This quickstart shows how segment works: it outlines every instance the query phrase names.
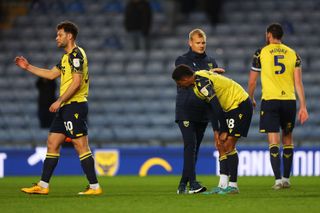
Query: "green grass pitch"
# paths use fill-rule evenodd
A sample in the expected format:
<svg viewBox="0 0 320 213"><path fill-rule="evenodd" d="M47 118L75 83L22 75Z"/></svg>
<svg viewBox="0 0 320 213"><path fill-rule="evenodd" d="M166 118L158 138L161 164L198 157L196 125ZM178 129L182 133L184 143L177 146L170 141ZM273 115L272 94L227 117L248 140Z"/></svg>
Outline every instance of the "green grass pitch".
<svg viewBox="0 0 320 213"><path fill-rule="evenodd" d="M104 191L103 196L89 197L78 196L77 192L83 190L86 184L86 180L84 176L54 176L51 181L50 186L50 194L46 196L36 195L30 195L20 192L21 187L30 186L32 182L38 181L38 177L7 177L0 179L0 211L3 213L11 212L17 213L21 212L26 213L32 212L39 213L84 212L90 212L94 213L101 212L162 212L166 213L171 212L231 212L235 213L242 212L285 212L289 213L298 212L306 213L315 212L320 212L320 177L295 177L291 178L292 186L290 189L275 191L270 188L274 182L273 177L240 177L238 181L241 193L236 195L204 195L200 194L192 195L177 195L176 192L179 180L179 176L154 176L142 177L132 176L100 177L99 179ZM210 188L216 186L219 177L213 176L198 176L198 180L204 185Z"/></svg>

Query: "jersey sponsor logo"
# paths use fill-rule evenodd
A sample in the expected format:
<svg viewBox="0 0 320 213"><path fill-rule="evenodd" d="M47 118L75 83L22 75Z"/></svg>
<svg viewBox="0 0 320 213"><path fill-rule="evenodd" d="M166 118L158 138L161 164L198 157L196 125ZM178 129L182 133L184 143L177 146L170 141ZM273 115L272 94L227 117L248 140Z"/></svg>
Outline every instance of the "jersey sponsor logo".
<svg viewBox="0 0 320 213"><path fill-rule="evenodd" d="M98 175L105 176L115 176L117 173L119 167L120 161L119 155L119 151L115 149L106 150L108 149L104 150L99 150L95 151L95 167Z"/></svg>
<svg viewBox="0 0 320 213"><path fill-rule="evenodd" d="M207 97L209 94L208 89L207 91L206 87L203 87L200 91L203 95Z"/></svg>
<svg viewBox="0 0 320 213"><path fill-rule="evenodd" d="M183 125L186 127L189 127L190 123L189 121L183 121Z"/></svg>
<svg viewBox="0 0 320 213"><path fill-rule="evenodd" d="M80 59L79 58L75 58L74 60L73 58L73 66L77 68L81 67L80 66Z"/></svg>

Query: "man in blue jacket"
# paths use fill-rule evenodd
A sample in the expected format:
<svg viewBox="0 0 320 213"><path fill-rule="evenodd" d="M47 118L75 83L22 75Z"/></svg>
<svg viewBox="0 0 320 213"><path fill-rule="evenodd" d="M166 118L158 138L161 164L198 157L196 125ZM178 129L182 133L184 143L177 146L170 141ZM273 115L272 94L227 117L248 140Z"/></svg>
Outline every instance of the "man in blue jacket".
<svg viewBox="0 0 320 213"><path fill-rule="evenodd" d="M178 187L177 194L185 194L187 193L192 194L206 191L206 187L202 186L196 179L196 174L195 170L199 148L206 128L209 120L211 120L212 126L214 132L215 138L218 137L218 120L209 114L210 108L208 104L198 99L194 93L192 88L183 88L177 87L176 106L176 121L178 124L182 134L184 145L184 156L182 176ZM205 51L206 47L206 34L200 29L194 29L189 34L189 44L190 48L188 52L177 58L175 62L175 67L182 64L187 65L193 69L193 71L204 70L208 70L221 73L225 70L219 68L214 58L207 56ZM189 191L187 191L187 186L189 182Z"/></svg>

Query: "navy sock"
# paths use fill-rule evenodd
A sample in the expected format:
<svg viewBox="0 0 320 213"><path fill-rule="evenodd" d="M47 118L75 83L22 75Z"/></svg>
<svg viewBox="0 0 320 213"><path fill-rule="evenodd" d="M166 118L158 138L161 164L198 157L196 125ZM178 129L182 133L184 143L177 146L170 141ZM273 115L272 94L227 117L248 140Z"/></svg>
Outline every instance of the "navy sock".
<svg viewBox="0 0 320 213"><path fill-rule="evenodd" d="M239 161L238 154L236 149L233 150L233 151L227 154L227 158L229 174L230 176L229 181L232 182L237 182L237 178L238 166Z"/></svg>
<svg viewBox="0 0 320 213"><path fill-rule="evenodd" d="M47 183L49 183L50 179L57 164L59 159L60 154L51 153L47 153L46 156L46 158L44 162L43 167L41 178L41 180Z"/></svg>
<svg viewBox="0 0 320 213"><path fill-rule="evenodd" d="M292 145L284 145L283 148L283 157L282 155L283 163L283 177L288 178L290 177L291 170L292 166L293 158L293 152L294 146Z"/></svg>
<svg viewBox="0 0 320 213"><path fill-rule="evenodd" d="M89 151L79 156L81 163L82 168L90 184L94 184L98 183L98 181L96 175L94 165L94 160L92 156L92 153Z"/></svg>
<svg viewBox="0 0 320 213"><path fill-rule="evenodd" d="M219 157L220 173L221 174L227 175L227 177L229 173L228 172L228 164L227 155L222 155L224 156Z"/></svg>
<svg viewBox="0 0 320 213"><path fill-rule="evenodd" d="M280 162L279 145L273 144L271 145L269 145L270 157L271 165L274 173L275 179L281 179Z"/></svg>

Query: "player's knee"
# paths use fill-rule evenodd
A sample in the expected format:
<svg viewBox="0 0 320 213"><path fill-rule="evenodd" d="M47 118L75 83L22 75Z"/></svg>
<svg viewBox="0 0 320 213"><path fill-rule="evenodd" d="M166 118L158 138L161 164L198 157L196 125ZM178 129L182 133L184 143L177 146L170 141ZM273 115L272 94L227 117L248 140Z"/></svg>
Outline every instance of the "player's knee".
<svg viewBox="0 0 320 213"><path fill-rule="evenodd" d="M47 149L49 150L46 150L50 153L59 153L60 146L59 143L55 142L57 141L51 140L49 139L47 142Z"/></svg>

